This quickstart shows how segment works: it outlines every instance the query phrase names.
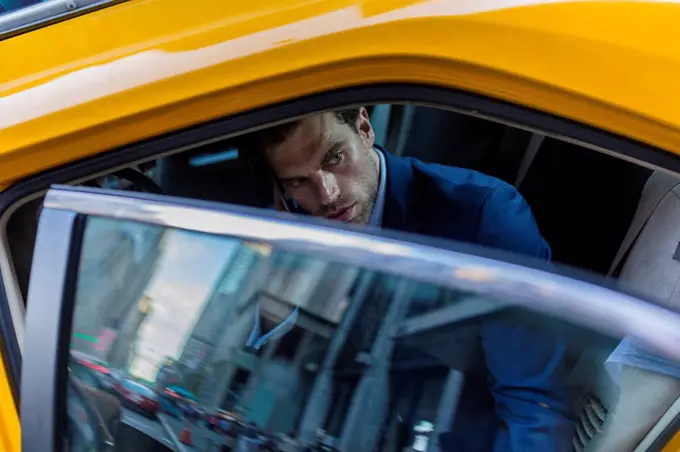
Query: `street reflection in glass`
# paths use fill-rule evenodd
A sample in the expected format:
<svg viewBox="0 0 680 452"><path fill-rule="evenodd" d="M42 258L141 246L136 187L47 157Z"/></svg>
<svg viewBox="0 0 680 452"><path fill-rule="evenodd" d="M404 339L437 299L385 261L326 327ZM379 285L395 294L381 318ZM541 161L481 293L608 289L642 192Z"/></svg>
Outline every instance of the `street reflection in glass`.
<svg viewBox="0 0 680 452"><path fill-rule="evenodd" d="M516 450L514 434L535 440L526 450L581 450L603 426L618 387L603 365L619 341L558 319L512 307L501 300L493 300L388 274L277 249L266 244L129 222L92 218L87 223L76 290L69 364L72 377L91 391L108 395L109 414L101 416L116 441L112 450L271 451L337 450L401 452L405 451ZM67 422L88 422L89 417L71 411L71 402ZM70 450L80 450L76 445L94 442L83 434L83 440L70 440ZM601 407L596 416L580 415L590 405ZM491 436L467 434L482 428L496 432ZM69 432L91 432L97 429L71 428ZM120 405L117 412L109 401L115 399Z"/></svg>

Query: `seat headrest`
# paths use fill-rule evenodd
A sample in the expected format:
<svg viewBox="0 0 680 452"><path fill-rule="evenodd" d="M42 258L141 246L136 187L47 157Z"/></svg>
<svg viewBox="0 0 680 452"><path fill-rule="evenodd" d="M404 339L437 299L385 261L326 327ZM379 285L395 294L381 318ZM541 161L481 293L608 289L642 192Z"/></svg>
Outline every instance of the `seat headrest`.
<svg viewBox="0 0 680 452"><path fill-rule="evenodd" d="M650 178L645 186L636 212L625 241L631 252L625 258L619 279L622 284L634 291L655 299L667 306L677 309L680 305L680 294L674 290L680 278L680 185L680 178L656 171ZM623 250L618 254L624 254Z"/></svg>
<svg viewBox="0 0 680 452"><path fill-rule="evenodd" d="M674 174L670 174L662 171L654 171L647 181L644 187L639 203L640 206L645 202L647 198L661 199L662 197L676 185L680 184L680 176Z"/></svg>

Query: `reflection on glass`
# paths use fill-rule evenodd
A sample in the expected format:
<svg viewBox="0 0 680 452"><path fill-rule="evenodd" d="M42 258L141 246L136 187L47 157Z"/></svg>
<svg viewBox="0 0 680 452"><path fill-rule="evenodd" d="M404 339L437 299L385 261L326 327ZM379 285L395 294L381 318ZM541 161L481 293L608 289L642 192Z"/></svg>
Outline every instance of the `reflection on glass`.
<svg viewBox="0 0 680 452"><path fill-rule="evenodd" d="M84 398L75 391L73 387L69 387L67 391L66 400L66 405L68 416L64 441L66 450L77 452L97 451L97 441L96 422Z"/></svg>
<svg viewBox="0 0 680 452"><path fill-rule="evenodd" d="M284 250L262 243L92 217L87 224L76 291L70 366L76 379L120 401L122 424L115 444L132 444L128 436L140 431L156 442L139 450L164 450L183 443L201 451L289 451L320 450L401 452L408 451L511 450L582 450L604 426L619 388L603 366L618 340L556 318L523 310L498 300ZM600 417L581 415L595 400L602 408ZM534 441L527 448L517 449L516 437Z"/></svg>

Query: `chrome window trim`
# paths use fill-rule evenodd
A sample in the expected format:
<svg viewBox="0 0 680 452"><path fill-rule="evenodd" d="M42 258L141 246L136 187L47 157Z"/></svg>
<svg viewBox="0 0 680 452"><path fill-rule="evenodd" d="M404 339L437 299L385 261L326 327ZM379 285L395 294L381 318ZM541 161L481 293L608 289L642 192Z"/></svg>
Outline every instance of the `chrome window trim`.
<svg viewBox="0 0 680 452"><path fill-rule="evenodd" d="M62 441L57 441L57 433L65 431L57 424L64 421L56 415L65 409L66 392L57 390L65 387L68 376L65 357L60 355L68 350L71 329L70 324L72 314L63 303L68 282L73 246L73 230L78 215L72 212L53 210L44 210L39 223L31 281L29 288L29 297L34 305L26 314L25 352L23 357L20 401L22 450L33 451L62 451Z"/></svg>
<svg viewBox="0 0 680 452"><path fill-rule="evenodd" d="M11 11L0 15L0 40L4 39L58 22L62 21L106 7L119 3L127 0L48 0L43 2L23 8Z"/></svg>
<svg viewBox="0 0 680 452"><path fill-rule="evenodd" d="M472 254L447 247L441 248L419 243L387 237L387 233L284 214L215 203L154 195L122 193L111 190L78 188L58 186L47 192L44 211L58 211L135 221L198 232L237 237L255 241L265 241L282 248L412 278L458 290L466 290L504 300L515 300L516 304L554 315L558 315L578 324L587 326L619 336L631 334L663 354L680 361L680 314L623 292L543 269L525 266L507 260Z"/></svg>

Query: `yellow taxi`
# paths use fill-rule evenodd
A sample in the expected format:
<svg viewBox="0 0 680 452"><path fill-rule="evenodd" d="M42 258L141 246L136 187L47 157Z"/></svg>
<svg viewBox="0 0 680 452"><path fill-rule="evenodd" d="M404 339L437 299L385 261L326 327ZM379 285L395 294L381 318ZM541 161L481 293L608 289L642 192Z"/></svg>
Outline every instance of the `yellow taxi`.
<svg viewBox="0 0 680 452"><path fill-rule="evenodd" d="M525 308L557 319L574 348L567 361L572 433L564 451L680 450L680 372L673 367L680 357L677 283L680 279L680 108L680 3L674 1L456 0L251 0L246 2L155 0L46 0L40 3L0 0L0 346L0 449L7 452L59 450L208 450L225 439L203 421L162 414L156 420L138 416L114 390L116 371L148 382L149 397L167 369L198 397L202 413L226 410L244 418L237 437L268 444L283 433L302 443L324 437L335 450L448 450L447 430L453 423L461 375L469 371L440 347L453 347L451 309L467 307L451 290L503 299L517 297ZM555 268L482 257L441 244L420 244L417 230L407 237L345 229L269 213L278 202L243 162L250 136L270 126L351 107L362 107L382 153L486 173L516 188L527 201L551 250ZM359 289L310 283L313 266L276 248L338 260L331 282L351 281L359 267L413 279L418 300L438 300L431 307L377 313L394 331L362 324L370 340L343 330ZM637 354L623 366L643 370L635 376L620 370L617 351L632 336L654 350ZM67 363L68 349L108 364L84 377L73 375ZM258 330L269 331L251 343L241 318L255 309ZM373 413L360 401L389 387L381 409ZM428 358L395 364L402 350L421 350ZM199 247L235 257L233 265L199 253ZM287 272L283 277L259 268L264 261ZM338 292L329 307L311 298ZM242 253L216 240L236 237ZM179 230L212 237L200 244ZM386 279L379 294L404 284ZM375 387L373 369L389 369ZM194 282L178 283L199 267ZM238 307L227 314L212 303Z"/></svg>

